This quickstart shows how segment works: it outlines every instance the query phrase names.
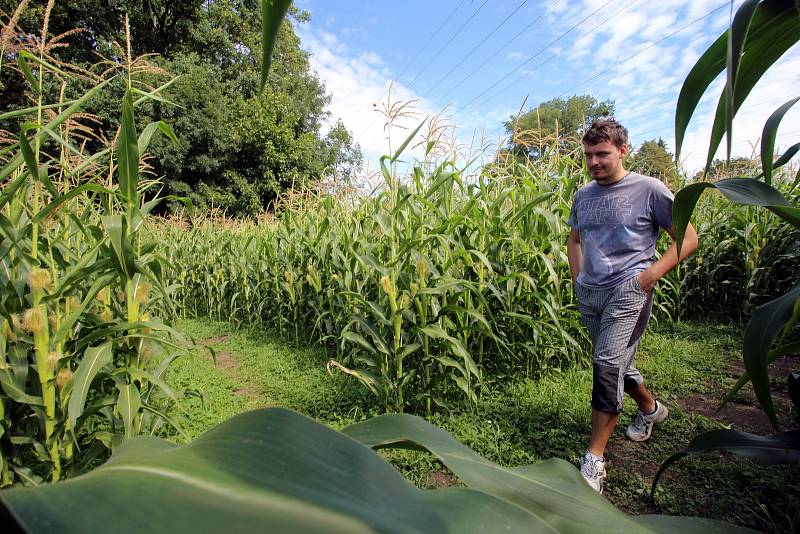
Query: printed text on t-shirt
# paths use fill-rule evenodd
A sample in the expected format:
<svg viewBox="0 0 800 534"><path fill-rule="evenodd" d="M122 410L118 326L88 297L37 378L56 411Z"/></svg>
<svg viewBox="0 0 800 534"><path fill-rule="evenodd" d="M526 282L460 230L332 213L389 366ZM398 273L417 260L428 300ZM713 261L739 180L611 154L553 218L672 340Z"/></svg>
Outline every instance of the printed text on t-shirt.
<svg viewBox="0 0 800 534"><path fill-rule="evenodd" d="M617 196L591 198L579 201L576 207L576 210L582 220L585 216L585 222L589 224L614 223L623 223L626 217L632 213L633 207L627 195L619 195Z"/></svg>

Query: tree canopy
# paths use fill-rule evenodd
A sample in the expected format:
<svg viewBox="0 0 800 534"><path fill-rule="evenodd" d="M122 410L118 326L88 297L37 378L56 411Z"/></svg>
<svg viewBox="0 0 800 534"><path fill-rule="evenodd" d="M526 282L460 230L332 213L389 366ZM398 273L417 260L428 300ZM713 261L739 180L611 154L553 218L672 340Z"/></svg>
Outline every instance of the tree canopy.
<svg viewBox="0 0 800 534"><path fill-rule="evenodd" d="M678 176L673 156L667 149L666 143L660 138L643 142L638 148L633 151L626 161L626 167L630 170L649 176L657 178L669 185L673 185Z"/></svg>
<svg viewBox="0 0 800 534"><path fill-rule="evenodd" d="M87 69L102 58L121 62L125 40L125 15L129 17L132 58L152 53L147 59L154 67L151 86L162 85L167 79L156 72L162 69L177 79L161 96L177 105L160 102L145 103L136 112L141 125L160 119L171 125L180 143L158 138L151 145L149 164L153 173L164 180L166 193L189 197L197 207L217 207L232 215L251 215L268 208L280 193L290 187L312 187L326 173L351 174L361 166L361 151L341 122L332 124L327 134L323 133L331 118L325 108L330 101L323 84L311 70L307 54L302 48L292 25L309 20L308 12L290 9L291 20L281 25L267 87L259 94L261 51L260 1L254 0L76 0L55 3L49 18L48 36L58 35L76 28L80 31L63 36L62 41L67 45L50 51L59 61ZM123 84L120 79L91 102L85 111L97 120L93 124L98 138L112 139L119 121L119 105ZM27 98L19 88L25 86L18 73L6 68L0 74L0 112L28 106ZM47 1L31 0L18 22L21 32L33 35L40 31ZM0 0L0 12L8 14L16 10L17 0ZM58 87L52 87L53 102L58 99Z"/></svg>
<svg viewBox="0 0 800 534"><path fill-rule="evenodd" d="M538 159L541 148L540 141L557 136L560 146L567 149L576 148L580 142L580 137L585 129L589 127L594 120L614 116L614 100L598 101L593 95L574 95L566 99L556 98L542 103L518 117L512 117L505 123L505 127L512 153L521 158Z"/></svg>

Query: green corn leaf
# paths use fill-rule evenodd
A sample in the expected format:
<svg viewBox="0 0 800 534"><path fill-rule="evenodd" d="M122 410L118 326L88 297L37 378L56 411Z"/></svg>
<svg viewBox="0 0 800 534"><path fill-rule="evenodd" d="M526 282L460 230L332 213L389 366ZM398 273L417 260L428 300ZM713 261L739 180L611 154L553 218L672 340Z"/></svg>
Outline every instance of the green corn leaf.
<svg viewBox="0 0 800 534"><path fill-rule="evenodd" d="M394 414L377 417L345 428L343 433L374 449L404 449L428 451L450 469L469 489L491 495L502 502L514 505L531 516L531 522L526 525L525 531L582 532L616 531L637 532L652 532L649 527L639 523L650 517L634 518L625 515L586 485L577 469L566 461L554 459L524 467L506 468L490 462L459 442L446 432L415 416ZM719 522L704 523L688 518L676 518L677 522L686 520L686 525L704 531L723 527ZM680 523L672 523L670 517L663 517L664 521L655 532L674 532ZM481 525L474 528L480 532Z"/></svg>
<svg viewBox="0 0 800 534"><path fill-rule="evenodd" d="M739 204L764 207L775 213L794 226L800 227L800 210L794 208L780 192L763 182L747 178L730 178L713 183L709 182L700 182L688 185L676 193L673 205L673 223L675 227L678 250L681 248L686 229L689 223L690 217L703 191L709 188L717 188L732 202Z"/></svg>
<svg viewBox="0 0 800 534"><path fill-rule="evenodd" d="M790 47L792 39L797 40L797 30L800 19L796 14L794 3L786 0L767 0L760 3L753 14L748 31L748 37L744 43L744 55L738 64L734 110L743 102L756 80L752 80L752 74L759 71L762 73ZM676 160L679 160L686 131L691 118L701 98L709 86L726 65L728 34L727 30L711 45L695 64L683 84L678 99L675 118ZM718 107L715 123L724 136L725 96L724 92ZM713 155L722 137L717 131L712 139L713 149L709 152Z"/></svg>
<svg viewBox="0 0 800 534"><path fill-rule="evenodd" d="M138 191L139 159L138 140L136 132L132 98L129 90L123 99L122 106L123 110L117 147L118 172L120 193L129 207L138 206Z"/></svg>
<svg viewBox="0 0 800 534"><path fill-rule="evenodd" d="M407 137L404 141L395 152L391 158L390 163L395 163L406 148L411 142L425 123L427 120L427 116Z"/></svg>
<svg viewBox="0 0 800 534"><path fill-rule="evenodd" d="M17 60L18 65L25 78L26 78L31 88L36 91L38 87L38 81L32 72L27 60L30 55L29 53L22 54L22 53L18 55Z"/></svg>
<svg viewBox="0 0 800 534"><path fill-rule="evenodd" d="M65 106L69 106L79 101L77 100L71 100L69 101L59 102L51 104L44 104L40 106L34 106L10 111L0 114L0 121L3 121L19 117L34 115L38 112L39 109L43 110L61 108Z"/></svg>
<svg viewBox="0 0 800 534"><path fill-rule="evenodd" d="M291 3L291 0L261 0L262 12L262 59L260 89L262 92L265 87L272 59L272 55L277 38L279 28Z"/></svg>
<svg viewBox="0 0 800 534"><path fill-rule="evenodd" d="M87 183L70 190L69 192L63 195L54 195L53 200L33 218L34 222L40 222L49 217L65 203L74 198L82 196L89 192L112 194L113 192L97 184Z"/></svg>
<svg viewBox="0 0 800 534"><path fill-rule="evenodd" d="M138 388L132 384L118 384L119 395L116 406L116 410L120 415L123 421L126 439L129 439L139 433L136 427L136 419L139 414L139 410L142 408L140 394Z"/></svg>
<svg viewBox="0 0 800 534"><path fill-rule="evenodd" d="M770 390L770 384L767 369L770 349L777 336L792 316L796 302L800 299L800 283L786 294L754 310L744 332L743 347L743 360L759 402L776 430L779 426L772 401Z"/></svg>
<svg viewBox="0 0 800 534"><path fill-rule="evenodd" d="M779 358L789 354L794 354L800 352L800 341L776 347L768 353L767 366ZM718 413L727 403L731 401L744 385L750 381L750 377L746 370L740 376L736 383L731 387L720 402L720 404L716 411Z"/></svg>
<svg viewBox="0 0 800 534"><path fill-rule="evenodd" d="M127 227L124 217L119 215L102 216L101 220L115 254L114 258L116 266L127 279L131 279L137 271L133 247L126 229Z"/></svg>
<svg viewBox="0 0 800 534"><path fill-rule="evenodd" d="M780 167L786 164L800 149L800 143L796 143L790 147L772 164L772 168L775 169Z"/></svg>
<svg viewBox="0 0 800 534"><path fill-rule="evenodd" d="M178 396L172 388L161 378L157 375L135 367L118 367L112 374L112 376L119 375L124 375L130 377L131 384L136 381L142 384L150 383L156 386L173 401L177 402ZM151 387L150 389L155 389Z"/></svg>
<svg viewBox="0 0 800 534"><path fill-rule="evenodd" d="M32 54L26 50L19 50L19 58L24 58L24 60L39 64L40 66L60 75L61 76L70 80L75 79L72 75L64 71L58 67L37 56ZM36 89L35 84L32 88Z"/></svg>
<svg viewBox="0 0 800 534"><path fill-rule="evenodd" d="M192 439L182 426L176 419L157 407L142 401L142 409L164 420L181 435L181 437L187 441Z"/></svg>
<svg viewBox="0 0 800 534"><path fill-rule="evenodd" d="M75 373L73 377L73 391L70 397L68 407L68 416L71 428L74 433L77 429L77 419L81 416L91 384L94 379L103 367L111 362L112 358L112 351L110 342L99 346L86 349Z"/></svg>
<svg viewBox="0 0 800 534"><path fill-rule="evenodd" d="M767 184L771 184L771 180L773 168L773 155L778 127L783 117L788 111L800 98L800 96L788 101L774 111L765 124L762 132L761 143L761 149L762 173Z"/></svg>
<svg viewBox="0 0 800 534"><path fill-rule="evenodd" d="M177 145L179 142L170 125L163 121L155 121L147 125L142 131L138 138L137 144L138 152L139 154L143 154L147 149L154 133L160 132Z"/></svg>
<svg viewBox="0 0 800 534"><path fill-rule="evenodd" d="M745 0L736 12L728 32L727 51L726 63L727 67L725 126L727 133L727 153L730 158L732 134L732 125L734 112L733 105L735 98L737 79L741 57L752 19L760 0Z"/></svg>
<svg viewBox="0 0 800 534"><path fill-rule="evenodd" d="M29 141L26 136L26 131L30 129L34 129L36 126L32 124L28 123L21 128L19 139L20 147L24 160L30 174L34 180L39 181L39 168L32 148Z"/></svg>
<svg viewBox="0 0 800 534"><path fill-rule="evenodd" d="M41 398L27 394L23 388L15 378L10 369L4 368L6 369L0 369L0 385L4 393L12 400L19 403L35 406L43 406L44 404Z"/></svg>
<svg viewBox="0 0 800 534"><path fill-rule="evenodd" d="M341 333L341 340L357 344L371 353L378 352L364 337L357 333L348 330Z"/></svg>
<svg viewBox="0 0 800 534"><path fill-rule="evenodd" d="M706 169L710 168L714 155L724 135L728 132L728 143L732 142L728 124L733 118L755 85L773 64L800 39L800 17L792 3L785 0L765 0L758 4L758 10L764 10L768 26L760 28L753 22L749 31L737 73L733 103L728 103L727 89L719 100L712 130L706 165Z"/></svg>
<svg viewBox="0 0 800 534"><path fill-rule="evenodd" d="M662 463L654 478L651 490L652 495L663 472L675 462L688 455L698 455L717 450L726 451L748 458L753 461L762 464L778 464L800 460L800 431L796 430L773 436L763 436L735 430L719 429L704 433L692 439L687 448L674 454Z"/></svg>

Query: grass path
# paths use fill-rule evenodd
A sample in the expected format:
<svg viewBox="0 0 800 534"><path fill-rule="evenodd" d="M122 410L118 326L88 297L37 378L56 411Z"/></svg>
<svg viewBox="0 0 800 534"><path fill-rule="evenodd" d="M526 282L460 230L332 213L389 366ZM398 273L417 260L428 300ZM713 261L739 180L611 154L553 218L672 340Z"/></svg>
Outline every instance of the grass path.
<svg viewBox="0 0 800 534"><path fill-rule="evenodd" d="M665 475L653 502L647 496L652 478L661 462L700 432L726 424L744 430L763 432L769 423L755 406L751 388L745 389L722 415L711 417L723 392L732 385L741 369L737 338L731 329L686 325L677 330L647 333L636 361L651 390L669 406L671 415L647 443L634 444L623 437L636 408L629 398L607 453L608 480L605 494L613 503L630 513L659 513L708 516L779 533L800 524L800 517L791 503L800 502L800 469L796 466L759 467L745 460L717 455L682 460ZM250 329L238 330L230 323L192 320L179 322L176 328L216 351L217 366L207 354L179 359L169 371L167 380L178 389L197 389L203 396L184 399L174 409L192 438L242 410L277 405L297 410L337 428L378 413L358 383L342 375L330 376L325 370L326 356L318 349L292 347L268 333ZM432 421L487 458L504 465L528 464L556 456L577 464L589 434L591 369L573 369L551 373L537 381L519 380L485 392L477 405L434 415ZM423 488L459 483L445 468L427 454L408 451L393 451L387 456L408 478ZM797 425L784 405L784 423ZM800 367L800 357L782 365Z"/></svg>

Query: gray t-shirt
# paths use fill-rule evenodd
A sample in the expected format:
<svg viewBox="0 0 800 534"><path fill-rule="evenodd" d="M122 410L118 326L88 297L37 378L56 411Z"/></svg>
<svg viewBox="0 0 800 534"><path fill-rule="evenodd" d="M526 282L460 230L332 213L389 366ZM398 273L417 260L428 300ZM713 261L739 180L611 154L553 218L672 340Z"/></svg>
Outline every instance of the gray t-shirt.
<svg viewBox="0 0 800 534"><path fill-rule="evenodd" d="M655 245L660 229L672 227L672 206L674 197L670 190L659 180L631 172L621 180L611 185L600 185L594 180L581 188L575 195L568 223L576 231L580 233L583 261L578 283L590 287L607 288L616 286L649 267L654 261Z"/></svg>

